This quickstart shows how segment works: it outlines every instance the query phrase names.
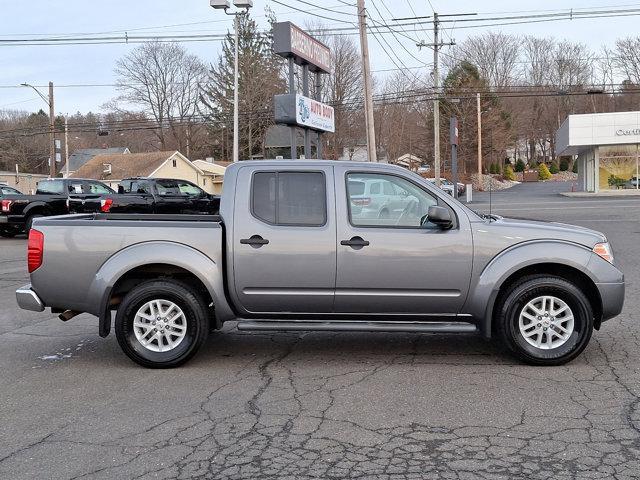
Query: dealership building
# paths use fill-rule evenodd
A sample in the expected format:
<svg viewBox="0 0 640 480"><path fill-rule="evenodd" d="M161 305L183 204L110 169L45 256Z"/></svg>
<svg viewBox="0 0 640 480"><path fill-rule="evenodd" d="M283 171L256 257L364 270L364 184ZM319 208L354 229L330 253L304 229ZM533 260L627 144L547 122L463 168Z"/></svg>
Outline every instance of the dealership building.
<svg viewBox="0 0 640 480"><path fill-rule="evenodd" d="M556 133L556 156L577 156L578 168L578 190L596 193L605 190L624 188L638 189L640 132L640 112L621 112L590 114L569 115Z"/></svg>

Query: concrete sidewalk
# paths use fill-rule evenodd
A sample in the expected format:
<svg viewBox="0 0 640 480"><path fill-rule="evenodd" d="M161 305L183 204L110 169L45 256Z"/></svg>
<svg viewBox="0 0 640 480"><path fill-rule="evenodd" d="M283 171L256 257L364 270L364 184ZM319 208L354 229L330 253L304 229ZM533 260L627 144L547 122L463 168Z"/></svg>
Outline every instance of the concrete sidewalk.
<svg viewBox="0 0 640 480"><path fill-rule="evenodd" d="M617 197L640 196L640 189L620 189L616 190L604 190L596 193L592 192L578 191L580 192L559 192L560 194L566 197L582 198L597 197Z"/></svg>

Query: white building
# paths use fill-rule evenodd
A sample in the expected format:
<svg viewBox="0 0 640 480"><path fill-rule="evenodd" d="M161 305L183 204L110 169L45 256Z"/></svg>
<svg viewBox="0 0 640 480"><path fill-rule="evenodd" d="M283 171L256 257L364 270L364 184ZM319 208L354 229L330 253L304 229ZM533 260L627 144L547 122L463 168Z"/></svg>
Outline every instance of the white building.
<svg viewBox="0 0 640 480"><path fill-rule="evenodd" d="M623 188L639 188L638 181L639 176L640 112L622 112L574 115L569 115L556 133L556 155L563 156L576 155L578 164L578 186L580 190L596 193L601 190Z"/></svg>

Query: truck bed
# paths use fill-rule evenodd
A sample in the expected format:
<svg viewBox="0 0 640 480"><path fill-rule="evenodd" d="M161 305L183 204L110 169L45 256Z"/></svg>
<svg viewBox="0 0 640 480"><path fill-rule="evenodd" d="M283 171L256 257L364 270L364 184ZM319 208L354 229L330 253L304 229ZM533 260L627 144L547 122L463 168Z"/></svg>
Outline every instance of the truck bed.
<svg viewBox="0 0 640 480"><path fill-rule="evenodd" d="M222 256L223 230L220 216L211 215L102 214L96 213L37 218L32 227L44 234L43 265L32 273L32 283L37 286L37 295L49 306L99 314L99 301L107 286L103 284L105 273L116 256L126 255L128 268L134 268L164 248L175 250L197 252L209 258L216 264L221 266L223 262ZM157 259L153 262L157 264L162 262Z"/></svg>

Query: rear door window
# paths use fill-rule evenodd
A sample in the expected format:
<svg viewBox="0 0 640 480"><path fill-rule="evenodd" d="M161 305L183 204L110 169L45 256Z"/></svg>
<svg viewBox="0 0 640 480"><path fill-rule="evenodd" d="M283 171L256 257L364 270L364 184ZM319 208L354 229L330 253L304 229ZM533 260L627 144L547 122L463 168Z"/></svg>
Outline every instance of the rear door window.
<svg viewBox="0 0 640 480"><path fill-rule="evenodd" d="M60 180L43 180L38 183L37 188L37 194L63 194L63 182Z"/></svg>
<svg viewBox="0 0 640 480"><path fill-rule="evenodd" d="M326 183L324 174L320 172L256 172L253 176L251 206L253 215L266 223L278 225L309 226L320 226L326 224Z"/></svg>
<svg viewBox="0 0 640 480"><path fill-rule="evenodd" d="M115 192L105 185L98 182L86 182L85 185L86 193L91 194L111 194Z"/></svg>

